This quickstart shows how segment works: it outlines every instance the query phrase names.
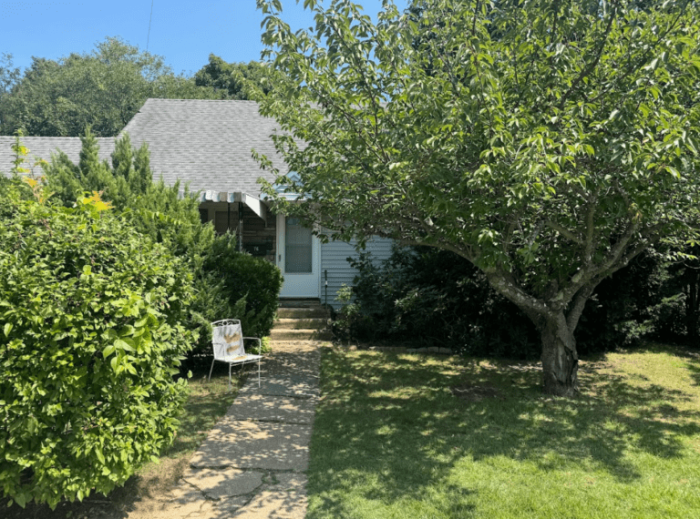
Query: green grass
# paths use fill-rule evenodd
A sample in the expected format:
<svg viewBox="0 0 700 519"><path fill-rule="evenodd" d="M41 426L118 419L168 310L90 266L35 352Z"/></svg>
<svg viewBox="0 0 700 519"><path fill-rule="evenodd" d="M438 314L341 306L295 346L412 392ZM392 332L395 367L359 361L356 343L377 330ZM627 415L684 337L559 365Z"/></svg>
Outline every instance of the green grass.
<svg viewBox="0 0 700 519"><path fill-rule="evenodd" d="M412 518L602 518L700 518L700 356L666 347L653 347L642 351L609 354L594 361L581 362L582 396L571 400L545 397L539 388L538 363L454 359L413 355L325 349L322 363L322 398L317 410L312 440L309 476L309 518ZM495 397L465 400L454 396L449 387L467 384L490 388Z"/></svg>

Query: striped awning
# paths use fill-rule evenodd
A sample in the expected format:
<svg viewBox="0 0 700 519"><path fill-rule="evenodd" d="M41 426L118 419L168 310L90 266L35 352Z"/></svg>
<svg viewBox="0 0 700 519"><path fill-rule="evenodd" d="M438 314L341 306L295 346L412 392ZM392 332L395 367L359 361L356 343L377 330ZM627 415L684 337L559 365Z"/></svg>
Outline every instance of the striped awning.
<svg viewBox="0 0 700 519"><path fill-rule="evenodd" d="M261 218L266 220L267 207L259 198L242 192L224 192L212 190L207 190L199 193L198 196L200 203L207 202L243 203L247 206Z"/></svg>

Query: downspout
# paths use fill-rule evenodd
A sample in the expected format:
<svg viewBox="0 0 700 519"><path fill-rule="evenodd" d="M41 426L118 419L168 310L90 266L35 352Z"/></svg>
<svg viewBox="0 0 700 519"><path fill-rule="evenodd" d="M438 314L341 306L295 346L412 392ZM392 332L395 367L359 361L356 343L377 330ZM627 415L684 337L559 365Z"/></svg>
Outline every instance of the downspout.
<svg viewBox="0 0 700 519"><path fill-rule="evenodd" d="M243 202L239 202L238 205L238 244L239 252L243 252Z"/></svg>

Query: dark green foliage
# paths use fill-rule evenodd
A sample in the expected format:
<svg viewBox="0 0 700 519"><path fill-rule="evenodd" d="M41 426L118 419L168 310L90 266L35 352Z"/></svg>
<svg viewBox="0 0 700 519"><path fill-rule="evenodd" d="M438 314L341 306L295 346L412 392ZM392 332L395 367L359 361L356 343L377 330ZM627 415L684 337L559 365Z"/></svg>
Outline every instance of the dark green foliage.
<svg viewBox="0 0 700 519"><path fill-rule="evenodd" d="M619 347L634 345L641 339L659 336L662 326L659 320L660 314L665 312L664 290L663 286L668 275L663 263L657 255L646 253L636 258L626 267L600 283L586 305L575 334L578 350L583 354L609 350Z"/></svg>
<svg viewBox="0 0 700 519"><path fill-rule="evenodd" d="M246 100L253 99L253 92L258 91L266 95L273 88L275 72L267 66L258 62L252 61L248 63L228 63L214 54L210 54L208 63L197 72L194 77L196 86L212 88L218 94L223 96L227 99Z"/></svg>
<svg viewBox="0 0 700 519"><path fill-rule="evenodd" d="M94 491L105 493L124 482L141 465L160 453L175 435L186 386L184 380L174 380L181 361L197 336L185 326L194 295L192 275L184 261L174 258L166 247L137 232L127 219L116 216L97 196L80 200L73 209L40 201L42 190L34 187L35 201L27 192L21 201L17 179L12 186L4 182L0 213L0 372L0 489L21 506L32 499L55 506L60 499L83 499Z"/></svg>
<svg viewBox="0 0 700 519"><path fill-rule="evenodd" d="M448 251L419 247L415 248L395 248L390 258L382 264L373 263L370 255L364 254L351 263L359 272L352 290L354 301L344 308L334 326L335 334L341 338L354 338L367 341L387 340L427 346L432 345L446 346L470 355L519 358L535 358L538 354L540 345L537 333L529 319L514 305L494 291L480 272L464 259ZM575 334L578 351L585 355L637 344L640 339L687 340L687 308L691 290L692 263L669 264L658 255L644 254L600 284L586 306Z"/></svg>
<svg viewBox="0 0 700 519"><path fill-rule="evenodd" d="M0 98L4 95L8 93L17 82L20 76L20 69L13 66L12 54L0 53Z"/></svg>
<svg viewBox="0 0 700 519"><path fill-rule="evenodd" d="M279 293L281 289L283 279L279 268L269 262L235 250L235 240L233 235L226 235L215 242L211 253L207 256L204 267L210 273L223 281L225 293L229 303L234 309L235 317L241 319L243 331L246 336L264 337L270 334L276 314Z"/></svg>
<svg viewBox="0 0 700 519"><path fill-rule="evenodd" d="M98 136L114 136L123 128L148 98L197 98L214 99L222 97L210 88L196 86L193 78L175 74L164 62L163 58L138 49L117 38L109 38L96 45L94 52L83 54L74 53L57 61L35 57L30 67L19 77L8 56L3 59L8 64L3 67L0 60L0 92L5 89L6 93L0 95L0 134L11 135L18 129L23 129L26 135L41 136L77 136L82 134L89 125Z"/></svg>
<svg viewBox="0 0 700 519"><path fill-rule="evenodd" d="M336 330L363 340L386 340L408 342L416 346L445 346L469 355L502 356L522 358L535 357L540 349L538 337L533 325L516 306L495 292L481 273L467 261L454 253L426 247L411 248L395 248L390 258L382 266L372 262L370 254L361 254L359 259L350 263L360 271L352 291L356 302L344 311L350 320L336 322Z"/></svg>
<svg viewBox="0 0 700 519"><path fill-rule="evenodd" d="M696 259L686 258L668 265L667 270L668 275L662 280L661 293L664 297L663 302L658 313L658 325L659 331L666 340L681 341L694 348L700 348L699 340L700 290L700 252L700 247L694 246L684 252L694 255Z"/></svg>

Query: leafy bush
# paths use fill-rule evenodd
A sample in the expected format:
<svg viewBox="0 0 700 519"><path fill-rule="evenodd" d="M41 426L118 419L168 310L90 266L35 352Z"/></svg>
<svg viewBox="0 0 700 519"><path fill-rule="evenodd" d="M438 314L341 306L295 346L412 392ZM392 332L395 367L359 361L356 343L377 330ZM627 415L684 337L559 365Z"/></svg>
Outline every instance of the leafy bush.
<svg viewBox="0 0 700 519"><path fill-rule="evenodd" d="M277 267L236 252L232 237L216 236L212 225L201 223L198 202L195 197L180 194L180 185L167 186L161 181L153 183L148 149L145 145L134 151L127 134L117 140L112 157L112 165L99 161L97 141L88 129L83 138L79 164L75 165L64 155L60 155L45 169L49 187L65 206L72 206L84 191L100 191L139 232L166 246L172 254L185 259L194 277L196 298L188 327L198 330L200 339L190 354L211 353L209 323L222 318L237 318L242 320L246 334L269 335L281 285L277 286L275 280L281 276Z"/></svg>
<svg viewBox="0 0 700 519"><path fill-rule="evenodd" d="M482 274L465 260L453 253L429 248L395 248L390 258L382 264L378 264L366 253L350 263L359 270L354 287L346 289L340 298L346 305L332 326L337 337L372 341L383 340L407 342L417 345L435 345L446 346L470 355L503 356L519 358L536 357L540 350L539 339L533 324L517 307L495 292ZM587 304L575 333L579 353L586 354L632 345L643 337L674 338L685 330L683 317L684 295L676 286L678 276L660 258L644 254L601 283Z"/></svg>
<svg viewBox="0 0 700 519"><path fill-rule="evenodd" d="M375 264L369 254L362 254L350 264L359 270L352 292L356 302L341 312L341 320L334 322L334 331L338 334L371 341L386 340L407 342L417 346L440 345L468 354L519 357L532 357L539 353L539 341L533 325L514 305L494 292L482 274L464 259L453 253L426 247L416 248L401 248L395 247L390 258L381 265Z"/></svg>
<svg viewBox="0 0 700 519"><path fill-rule="evenodd" d="M55 506L60 499L82 499L94 490L105 493L124 482L140 465L156 456L174 437L186 388L184 380L173 380L181 361L196 337L183 326L193 298L192 277L183 261L173 257L165 247L136 232L124 219L115 217L98 195L80 200L74 209L20 198L17 185L6 187L0 206L0 371L0 489L21 506L32 499ZM45 198L38 185L33 192L41 201Z"/></svg>
<svg viewBox="0 0 700 519"><path fill-rule="evenodd" d="M214 275L223 282L225 294L236 318L240 319L244 333L248 336L263 337L269 335L273 325L277 310L279 293L281 289L283 279L279 268L266 260L254 257L246 253L236 251L235 235L227 234L216 241L204 264L204 269Z"/></svg>

